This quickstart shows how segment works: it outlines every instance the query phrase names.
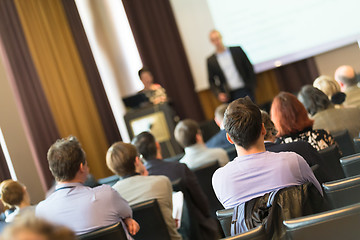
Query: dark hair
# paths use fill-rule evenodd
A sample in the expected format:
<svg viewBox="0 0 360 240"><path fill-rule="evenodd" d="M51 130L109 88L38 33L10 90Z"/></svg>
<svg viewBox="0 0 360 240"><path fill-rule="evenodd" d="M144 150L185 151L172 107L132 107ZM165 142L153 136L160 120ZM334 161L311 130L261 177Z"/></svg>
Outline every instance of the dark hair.
<svg viewBox="0 0 360 240"><path fill-rule="evenodd" d="M327 95L317 88L316 88L311 85L307 85L303 86L298 94L298 99L304 106L311 116L315 115L318 112L320 112L328 108L331 104L331 103Z"/></svg>
<svg viewBox="0 0 360 240"><path fill-rule="evenodd" d="M262 123L263 123L266 130L266 133L264 137L264 140L270 139L271 137L276 136L278 131L276 129L274 124L271 120L269 114L265 111L261 110Z"/></svg>
<svg viewBox="0 0 360 240"><path fill-rule="evenodd" d="M143 132L139 134L132 140L132 142L135 146L137 150L146 160L155 159L156 157L157 152L156 141L154 137L151 133L147 132Z"/></svg>
<svg viewBox="0 0 360 240"><path fill-rule="evenodd" d="M108 150L106 156L106 163L109 169L114 173L120 176L124 176L129 175L135 173L135 161L138 154L137 153L136 147L131 144L120 142L115 142Z"/></svg>
<svg viewBox="0 0 360 240"><path fill-rule="evenodd" d="M196 135L201 131L197 122L191 119L186 119L181 121L176 125L174 132L175 138L180 145L184 148L195 144L196 142Z"/></svg>
<svg viewBox="0 0 360 240"><path fill-rule="evenodd" d="M233 142L237 145L242 147L247 150L256 142L259 137L261 133L262 125L262 120L260 110L251 100L248 96L244 98L240 98L230 103L224 115L224 127L226 131L229 135Z"/></svg>
<svg viewBox="0 0 360 240"><path fill-rule="evenodd" d="M69 136L69 137L57 140L50 148L48 151L47 156L48 161L50 170L57 181L66 181L74 179L76 174L80 167L80 163L85 164L85 154L77 138L73 136Z"/></svg>
<svg viewBox="0 0 360 240"><path fill-rule="evenodd" d="M308 114L303 104L297 99L295 95L287 92L280 92L273 100L271 107L270 113L271 119L275 126L278 131L278 136L282 136L294 133L298 133L308 127L312 126L314 121L308 118Z"/></svg>
<svg viewBox="0 0 360 240"><path fill-rule="evenodd" d="M143 72L147 72L151 73L151 71L146 67L141 68L138 72L138 75L141 80L141 75Z"/></svg>

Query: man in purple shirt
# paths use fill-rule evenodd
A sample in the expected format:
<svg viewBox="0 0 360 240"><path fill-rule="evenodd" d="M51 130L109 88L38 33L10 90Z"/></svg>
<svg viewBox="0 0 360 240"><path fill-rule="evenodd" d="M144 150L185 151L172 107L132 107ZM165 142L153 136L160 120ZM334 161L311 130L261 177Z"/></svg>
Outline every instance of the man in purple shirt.
<svg viewBox="0 0 360 240"><path fill-rule="evenodd" d="M50 148L47 155L50 169L57 182L56 190L48 198L38 204L36 208L36 216L44 219L56 224L63 225L69 228L79 235L110 225L121 222L129 240L133 238L129 234L135 235L139 228L138 223L132 219L132 211L127 202L113 189L109 186L103 185L93 188L88 187L83 185L87 177L89 170L83 149L78 141L75 137L70 136L68 138L57 140Z"/></svg>
<svg viewBox="0 0 360 240"><path fill-rule="evenodd" d="M309 182L314 184L321 194L322 192L321 187L309 166L301 156L292 152L286 152L276 153L265 151L264 138L266 131L262 122L261 114L259 109L248 97L235 100L228 107L225 113L224 122L224 126L227 133L227 137L230 142L234 144L238 155L234 160L223 167L218 169L214 174L212 180L213 187L216 195L225 208L232 208L240 204L270 192L294 185L300 185Z"/></svg>

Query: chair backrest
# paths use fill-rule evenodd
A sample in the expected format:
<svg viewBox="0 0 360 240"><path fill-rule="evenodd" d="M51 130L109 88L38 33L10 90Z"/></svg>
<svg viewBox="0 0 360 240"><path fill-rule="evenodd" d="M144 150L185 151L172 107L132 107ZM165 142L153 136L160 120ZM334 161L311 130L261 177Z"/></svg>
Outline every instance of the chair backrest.
<svg viewBox="0 0 360 240"><path fill-rule="evenodd" d="M220 129L219 128L215 122L214 120L208 120L199 124L199 127L202 133L203 138L204 142L208 141L211 137L218 133Z"/></svg>
<svg viewBox="0 0 360 240"><path fill-rule="evenodd" d="M336 180L344 178L345 176L339 160L342 156L340 154L339 149L336 144L333 145L325 149L318 151L318 152L322 158L324 163L326 163L328 171L332 172L327 174L330 176L334 176L332 180Z"/></svg>
<svg viewBox="0 0 360 240"><path fill-rule="evenodd" d="M119 181L119 176L117 175L113 175L105 178L99 179L98 178L98 183L100 184L104 184L112 186L113 185L118 181Z"/></svg>
<svg viewBox="0 0 360 240"><path fill-rule="evenodd" d="M172 186L174 191L180 191L183 193L184 197L183 209L182 213L180 229L178 229L178 231L183 237L183 239L201 239L201 232L199 227L199 223L194 213L195 213L194 209L195 209L193 201L192 201L189 193L182 180L178 179L172 182Z"/></svg>
<svg viewBox="0 0 360 240"><path fill-rule="evenodd" d="M353 141L350 136L347 129L344 129L344 130L333 132L331 132L331 134L334 138L335 140L338 144L343 156L347 156L350 155L355 154L355 149Z"/></svg>
<svg viewBox="0 0 360 240"><path fill-rule="evenodd" d="M225 240L266 240L268 239L265 231L263 226L262 225L258 227L250 230L248 231L232 237L224 238L222 239Z"/></svg>
<svg viewBox="0 0 360 240"><path fill-rule="evenodd" d="M356 153L360 153L360 137L357 137L353 139L355 150Z"/></svg>
<svg viewBox="0 0 360 240"><path fill-rule="evenodd" d="M346 240L351 239L359 239L360 233L359 223L360 221L360 203L352 205L346 207L325 212L308 216L285 221L284 222L286 229L286 233L287 239L297 240L310 239L325 239L329 240L342 239Z"/></svg>
<svg viewBox="0 0 360 240"><path fill-rule="evenodd" d="M115 240L113 239L120 240L127 240L127 238L125 232L121 223L120 222L113 225L107 227L101 228L91 232L81 235L78 236L78 239L83 240Z"/></svg>
<svg viewBox="0 0 360 240"><path fill-rule="evenodd" d="M220 203L215 194L212 185L212 177L214 173L219 167L218 161L213 161L211 163L192 170L196 176L201 187L208 198L209 201L210 213L213 218L216 219L216 211L223 208L222 204Z"/></svg>
<svg viewBox="0 0 360 240"><path fill-rule="evenodd" d="M175 155L175 156L163 159L163 161L170 162L178 162L184 155L184 153L179 153L181 154Z"/></svg>
<svg viewBox="0 0 360 240"><path fill-rule="evenodd" d="M340 162L343 169L344 173L346 177L352 177L350 176L360 175L360 153L356 154L340 158Z"/></svg>
<svg viewBox="0 0 360 240"><path fill-rule="evenodd" d="M170 236L165 222L157 201L155 198L151 200L145 201L131 206L133 213L133 219L137 221L140 225L140 229L138 233L132 237L136 240L141 240L145 239L150 240L170 240Z"/></svg>
<svg viewBox="0 0 360 240"><path fill-rule="evenodd" d="M360 175L355 176L343 179L325 183L324 182L323 187L325 194L325 196L333 209L350 205L356 203L360 203Z"/></svg>
<svg viewBox="0 0 360 240"><path fill-rule="evenodd" d="M225 237L227 237L231 236L231 224L233 213L233 208L229 209L225 209L216 211L217 218L220 223L221 226L224 233Z"/></svg>

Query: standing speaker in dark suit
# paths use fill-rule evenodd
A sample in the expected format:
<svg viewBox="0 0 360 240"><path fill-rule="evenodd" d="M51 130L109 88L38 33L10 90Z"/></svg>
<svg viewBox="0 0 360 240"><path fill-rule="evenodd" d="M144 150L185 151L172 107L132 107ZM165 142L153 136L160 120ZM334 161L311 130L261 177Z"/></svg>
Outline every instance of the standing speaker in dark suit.
<svg viewBox="0 0 360 240"><path fill-rule="evenodd" d="M216 52L207 59L207 65L210 88L221 102L230 102L238 98L248 96L254 101L254 90L256 82L256 77L252 65L244 51L239 46L233 47L225 47L223 44L221 35L217 30L213 30L210 34L210 40L216 49Z"/></svg>

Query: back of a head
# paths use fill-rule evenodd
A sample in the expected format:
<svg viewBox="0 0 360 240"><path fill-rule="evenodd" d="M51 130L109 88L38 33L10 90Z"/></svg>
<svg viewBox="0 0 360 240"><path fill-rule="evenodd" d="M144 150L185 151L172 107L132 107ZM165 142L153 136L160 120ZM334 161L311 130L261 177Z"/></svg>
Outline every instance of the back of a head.
<svg viewBox="0 0 360 240"><path fill-rule="evenodd" d="M68 181L74 179L79 169L81 163L85 165L85 154L77 138L73 136L69 136L69 137L57 140L50 148L47 154L47 158L49 163L49 167L53 175L57 181Z"/></svg>
<svg viewBox="0 0 360 240"><path fill-rule="evenodd" d="M216 121L219 121L221 123L223 121L225 112L228 106L228 104L222 104L218 106L215 110L215 115L214 113Z"/></svg>
<svg viewBox="0 0 360 240"><path fill-rule="evenodd" d="M19 182L8 179L9 180L4 180L0 185L1 200L4 204L6 206L10 208L20 205L24 198L25 190L24 186L20 183Z"/></svg>
<svg viewBox="0 0 360 240"><path fill-rule="evenodd" d="M277 136L282 136L290 134L296 133L303 130L308 127L311 127L313 124L313 120L309 119L308 114L305 108L301 102L297 99L295 95L287 92L280 92L273 100L271 107L270 114L272 120L278 132Z"/></svg>
<svg viewBox="0 0 360 240"><path fill-rule="evenodd" d="M225 113L224 118L224 127L226 131L229 135L232 140L235 144L244 148L245 149L249 149L258 139L260 135L262 127L262 120L260 110L251 100L248 96L244 98L240 98L230 103Z"/></svg>
<svg viewBox="0 0 360 240"><path fill-rule="evenodd" d="M200 134L200 129L198 123L195 121L191 119L187 119L180 121L176 126L174 132L175 138L177 141L183 148L191 146L195 144L196 144L196 136L199 132Z"/></svg>
<svg viewBox="0 0 360 240"><path fill-rule="evenodd" d="M137 156L137 152L136 147L131 144L120 142L115 142L108 150L106 156L106 163L109 169L114 173L120 176L124 176L134 174L135 172L135 167L134 163Z"/></svg>
<svg viewBox="0 0 360 240"><path fill-rule="evenodd" d="M314 80L313 85L316 89L317 88L327 95L327 96L331 101L331 97L336 93L341 92L341 90L340 86L337 81L336 81L332 78L328 76L323 75L321 76L320 76Z"/></svg>
<svg viewBox="0 0 360 240"><path fill-rule="evenodd" d="M60 226L56 226L42 219L37 218L29 212L27 212L22 214L19 218L10 225L6 226L2 234L2 240L16 240L20 239L25 240L31 240L35 239L40 240L75 240L76 238L75 234L69 229L65 227Z"/></svg>
<svg viewBox="0 0 360 240"><path fill-rule="evenodd" d="M335 80L340 83L344 84L345 88L353 86L357 84L356 74L354 68L348 65L344 65L337 68L337 70L335 72Z"/></svg>
<svg viewBox="0 0 360 240"><path fill-rule="evenodd" d="M266 130L266 133L264 137L264 140L268 140L276 136L278 131L276 129L274 124L271 120L269 114L265 111L261 110L261 114L262 122L263 123Z"/></svg>
<svg viewBox="0 0 360 240"><path fill-rule="evenodd" d="M311 116L315 115L317 113L327 109L327 108L332 105L328 97L320 90L310 85L307 85L303 86L298 94L298 99L304 106Z"/></svg>
<svg viewBox="0 0 360 240"><path fill-rule="evenodd" d="M157 150L156 141L154 137L151 133L147 132L142 132L133 139L132 142L136 148L139 154L141 154L146 160L155 159L157 154Z"/></svg>

